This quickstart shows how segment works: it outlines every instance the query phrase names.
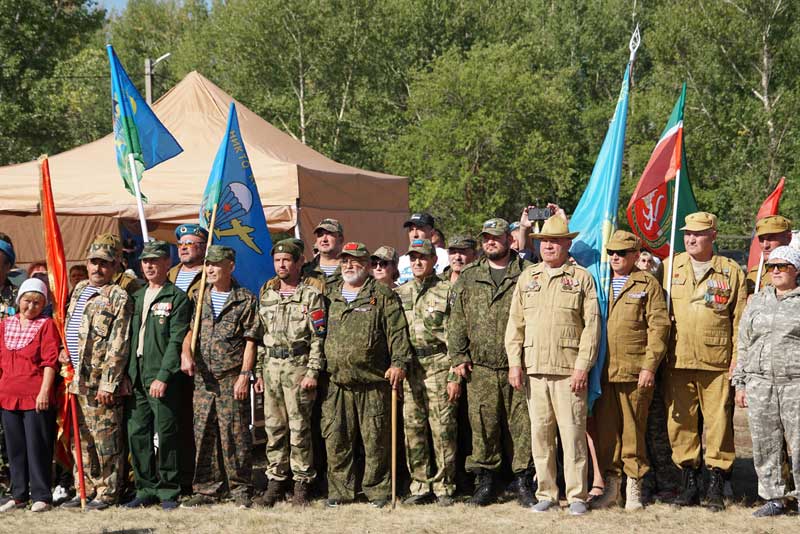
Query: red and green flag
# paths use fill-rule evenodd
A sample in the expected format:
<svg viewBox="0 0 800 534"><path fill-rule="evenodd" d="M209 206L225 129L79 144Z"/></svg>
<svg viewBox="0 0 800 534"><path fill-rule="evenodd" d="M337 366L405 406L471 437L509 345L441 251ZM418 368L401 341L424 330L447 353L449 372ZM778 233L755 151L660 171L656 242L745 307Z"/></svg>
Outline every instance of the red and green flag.
<svg viewBox="0 0 800 534"><path fill-rule="evenodd" d="M662 259L670 255L670 239L676 186L679 180L677 210L677 222L681 225L686 215L697 211L697 204L690 184L683 143L683 122L686 87L684 82L680 95L628 205L627 212L628 220L633 232L641 238L644 246ZM684 251L683 241L676 232L676 236L674 248L676 253Z"/></svg>

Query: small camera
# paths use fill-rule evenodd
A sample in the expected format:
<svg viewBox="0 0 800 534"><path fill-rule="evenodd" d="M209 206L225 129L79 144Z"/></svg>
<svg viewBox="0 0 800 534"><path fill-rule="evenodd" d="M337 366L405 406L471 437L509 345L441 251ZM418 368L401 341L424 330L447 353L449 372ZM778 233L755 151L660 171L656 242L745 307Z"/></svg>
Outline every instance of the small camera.
<svg viewBox="0 0 800 534"><path fill-rule="evenodd" d="M534 208L536 207L528 209L528 219L531 221L542 221L546 220L552 216L552 212L550 208Z"/></svg>

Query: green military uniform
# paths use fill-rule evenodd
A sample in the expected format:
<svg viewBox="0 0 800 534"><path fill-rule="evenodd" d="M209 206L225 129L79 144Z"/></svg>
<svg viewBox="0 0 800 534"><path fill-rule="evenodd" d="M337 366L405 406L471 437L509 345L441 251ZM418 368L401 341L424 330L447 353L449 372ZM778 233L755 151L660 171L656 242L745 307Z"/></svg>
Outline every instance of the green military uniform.
<svg viewBox="0 0 800 534"><path fill-rule="evenodd" d="M268 479L283 482L293 476L296 482L310 483L316 477L311 432L311 417L317 389L304 389L299 386L304 377L317 379L325 364L323 345L326 323L322 281L316 278L303 278L291 296L280 296L280 279L275 277L264 284L260 292L258 312L261 328L263 346L259 348L259 364L264 380L264 406L267 437Z"/></svg>
<svg viewBox="0 0 800 534"><path fill-rule="evenodd" d="M96 500L109 504L116 503L121 488L125 455L123 416L123 396L130 394L130 385L126 372L129 354L130 325L133 312L133 300L124 289L112 283L104 286L87 301L83 311L78 332L78 364L75 369L73 381L69 385L69 392L76 395L81 446L81 450L73 453L82 455L87 495L95 495ZM67 308L66 323L69 324L78 302L90 282L86 280L77 283ZM99 403L95 398L99 390L117 395L117 403L110 406ZM90 258L102 252L93 244L94 250L90 247Z"/></svg>
<svg viewBox="0 0 800 534"><path fill-rule="evenodd" d="M134 309L130 358L128 366L128 373L133 384L133 395L128 406L128 436L137 488L137 497L175 501L180 491L178 453L178 418L179 392L174 389L175 377L180 371L180 358L182 343L190 324L192 307L185 293L167 280L154 298L144 319L145 331L143 346L139 347L139 333L142 323L147 287L141 289L134 296ZM142 256L152 253L168 255L168 246L165 242L154 241L146 244ZM160 398L150 397L149 388L154 380L167 382L166 396ZM157 433L159 437L159 453L157 459L153 448L153 436Z"/></svg>
<svg viewBox="0 0 800 534"><path fill-rule="evenodd" d="M328 276L322 271L319 265L319 257L315 257L314 259L304 264L301 270L301 277L306 278L317 278L323 282L326 287L334 287L342 282L341 267L338 266L332 274Z"/></svg>
<svg viewBox="0 0 800 534"><path fill-rule="evenodd" d="M326 441L328 464L329 498L336 501L351 501L355 498L354 445L360 437L364 445L365 461L362 488L369 500L376 501L386 499L390 490L389 466L390 454L390 412L391 388L384 376L390 366L406 370L411 356L406 321L398 299L390 289L369 277L361 287L355 299L349 303L342 296L342 282L328 289L330 304L328 316L328 331L325 348L331 383L322 408L322 434ZM368 252L363 244L347 243L342 253L368 257Z"/></svg>
<svg viewBox="0 0 800 534"><path fill-rule="evenodd" d="M403 413L408 467L412 478L411 495L425 495L432 492L439 496L452 496L455 491L455 465L457 430L457 404L448 401L447 385L450 363L446 343L446 326L450 311L449 300L450 282L441 279L434 273L421 281L415 278L395 290L401 299L409 329L409 335L414 353L404 385ZM432 441L435 458L436 472L429 475L429 466L434 465L428 441ZM432 245L423 253L435 256ZM414 251L413 242L409 252Z"/></svg>
<svg viewBox="0 0 800 534"><path fill-rule="evenodd" d="M222 308L215 316L212 304L212 286L208 285L204 293L195 359L194 392L193 397L196 456L193 491L198 494L214 497L232 496L243 499L249 497L252 489L252 437L249 429L250 415L249 401L234 399L234 386L241 372L247 340L255 341L260 337L256 297L247 289L239 286L234 282ZM208 254L209 261L216 261L218 251L212 246Z"/></svg>
<svg viewBox="0 0 800 534"><path fill-rule="evenodd" d="M712 471L712 485L716 495L722 474L731 469L735 457L732 422L732 407L728 371L735 363L738 326L746 304L747 297L744 274L738 265L730 259L714 255L707 265L695 265L687 252L675 256L671 284L671 300L675 334L666 360L665 394L668 411L668 428L674 463L684 469L685 486L695 478L694 472L701 465L701 437L699 429L699 417L702 412L705 435L705 452L702 460ZM716 216L701 212L687 215L685 229L696 231L716 228ZM695 268L704 270L698 277L695 273Z"/></svg>
<svg viewBox="0 0 800 534"><path fill-rule="evenodd" d="M532 467L530 422L524 393L515 391L508 382L508 360L504 346L504 337L513 291L520 273L530 264L522 259L512 250L511 259L499 284L493 280L488 259L484 257L464 268L453 288L451 313L448 325L448 350L453 367L466 363L473 364L471 378L467 388L468 415L472 432L472 453L467 459L466 470L477 474L485 471L497 473L501 470L504 448L514 474L522 474Z"/></svg>

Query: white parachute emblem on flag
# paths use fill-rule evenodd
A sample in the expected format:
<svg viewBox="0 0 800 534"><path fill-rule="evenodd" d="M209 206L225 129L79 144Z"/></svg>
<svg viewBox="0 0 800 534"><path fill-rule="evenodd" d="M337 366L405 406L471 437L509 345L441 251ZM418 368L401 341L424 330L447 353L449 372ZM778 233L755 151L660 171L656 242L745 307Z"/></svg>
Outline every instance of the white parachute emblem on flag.
<svg viewBox="0 0 800 534"><path fill-rule="evenodd" d="M250 235L255 230L252 226L243 225L241 220L248 215L253 206L253 196L248 186L241 182L234 181L229 183L221 193L218 206L214 232L217 239L224 237L237 237L246 245L257 253L262 254L261 250Z"/></svg>

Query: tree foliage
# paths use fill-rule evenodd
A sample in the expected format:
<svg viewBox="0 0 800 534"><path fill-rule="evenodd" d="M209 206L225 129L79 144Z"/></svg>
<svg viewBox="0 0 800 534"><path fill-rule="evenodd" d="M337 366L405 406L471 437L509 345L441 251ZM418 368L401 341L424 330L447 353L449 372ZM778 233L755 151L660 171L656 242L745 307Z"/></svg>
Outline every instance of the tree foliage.
<svg viewBox="0 0 800 534"><path fill-rule="evenodd" d="M625 154L621 212L646 163L684 80L689 86L685 119L686 143L691 179L701 208L718 213L725 233L749 234L757 205L783 174L788 180L783 212L800 217L800 196L792 193L798 186L800 128L792 113L800 103L800 45L799 4L785 0L573 0L214 0L131 0L120 14L106 14L90 0L0 0L0 164L28 160L43 151L56 152L90 141L110 131L107 62L103 46L111 41L135 83L143 90L143 60L171 52L173 56L156 68L154 90L156 99L191 70L198 70L266 119L316 150L345 163L411 177L411 209L428 209L438 217L446 231L475 230L482 219L497 215L515 219L524 203L554 199L569 210L577 204L592 169L616 101L628 52L628 37L638 22L643 38L634 71Z"/></svg>

